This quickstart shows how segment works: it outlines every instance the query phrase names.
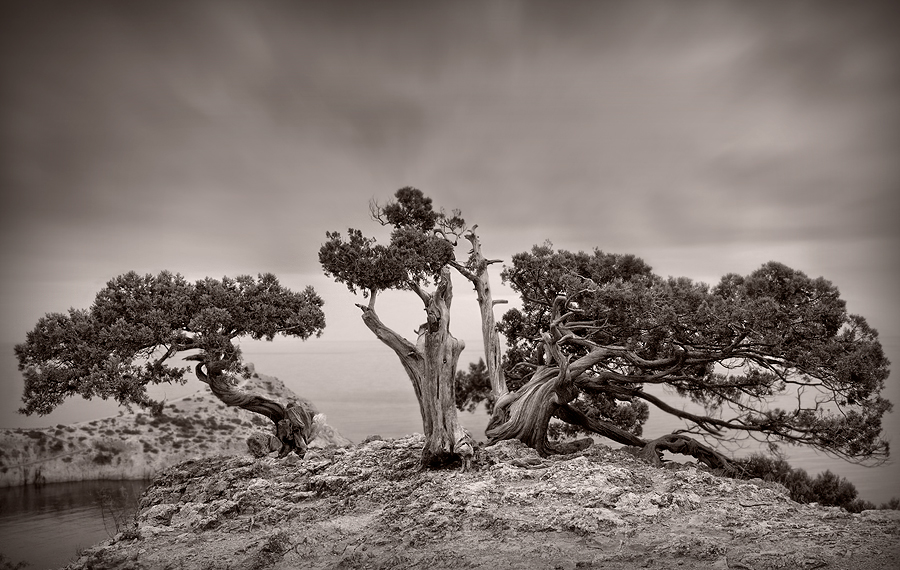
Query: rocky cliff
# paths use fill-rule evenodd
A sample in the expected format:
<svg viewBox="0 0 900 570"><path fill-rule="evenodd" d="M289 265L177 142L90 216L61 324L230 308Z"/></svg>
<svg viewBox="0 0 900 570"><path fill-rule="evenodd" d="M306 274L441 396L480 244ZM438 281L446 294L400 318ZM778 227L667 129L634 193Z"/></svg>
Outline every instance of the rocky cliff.
<svg viewBox="0 0 900 570"><path fill-rule="evenodd" d="M150 478L163 469L186 460L229 454L247 454L247 437L254 432L272 432L272 423L267 418L238 408L225 406L205 388L196 394L168 402L161 417L139 411L132 413L121 412L119 416L41 429L0 429L0 486L98 479L139 479ZM276 378L254 373L243 385L244 389L257 392L282 402L302 399ZM312 448L333 445L345 446L352 443L328 425L312 444Z"/></svg>
<svg viewBox="0 0 900 570"><path fill-rule="evenodd" d="M741 481L720 477L694 465L654 467L624 451L596 445L576 454L542 458L516 441L477 449L473 470L422 471L418 468L424 437L415 435L390 441L376 439L351 448L312 449L305 458L210 457L186 462L162 471L145 493L135 521L108 542L87 550L68 570L195 568L199 569L376 568L481 568L495 570L503 568L567 569L704 568L759 570L775 568L894 569L900 559L900 512L868 511L853 515L839 509L797 504L789 499L783 487L759 481Z"/></svg>

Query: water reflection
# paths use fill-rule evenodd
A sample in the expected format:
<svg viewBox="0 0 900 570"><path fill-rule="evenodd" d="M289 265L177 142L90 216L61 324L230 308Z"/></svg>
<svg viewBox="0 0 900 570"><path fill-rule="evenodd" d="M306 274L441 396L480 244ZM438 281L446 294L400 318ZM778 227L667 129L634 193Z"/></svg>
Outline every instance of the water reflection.
<svg viewBox="0 0 900 570"><path fill-rule="evenodd" d="M144 481L84 481L33 486L23 486L0 489L0 552L12 563L24 561L29 563L28 570L38 570L61 567L74 558L78 549L85 548L114 536L132 517L138 506L140 495L150 482Z"/></svg>

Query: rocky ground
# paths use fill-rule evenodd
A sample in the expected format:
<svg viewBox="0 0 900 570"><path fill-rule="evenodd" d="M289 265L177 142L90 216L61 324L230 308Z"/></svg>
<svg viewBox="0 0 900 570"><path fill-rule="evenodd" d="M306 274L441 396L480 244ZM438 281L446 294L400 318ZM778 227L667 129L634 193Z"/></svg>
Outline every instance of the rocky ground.
<svg viewBox="0 0 900 570"><path fill-rule="evenodd" d="M118 416L66 425L37 429L0 429L0 486L101 479L149 479L162 470L185 460L228 454L243 454L247 452L246 438L254 432L272 432L272 422L263 416L233 407L226 406L205 387L195 394L167 402L162 416L153 416L144 411L121 412ZM266 395L283 403L300 398L275 377L256 374L243 384L244 389ZM326 430L311 446L348 445L352 443L327 425Z"/></svg>
<svg viewBox="0 0 900 570"><path fill-rule="evenodd" d="M417 465L424 438L417 435L390 441L376 439L352 448L323 448L310 451L305 458L212 457L184 462L162 472L144 495L136 519L113 539L86 551L68 570L132 569L443 568L524 568L571 569L699 568L759 570L775 568L894 569L900 561L900 511L869 511L854 515L841 510L793 503L780 485L724 478L692 465L651 466L626 452L596 444L581 453L544 459L515 441L478 449L473 470L420 471Z"/></svg>

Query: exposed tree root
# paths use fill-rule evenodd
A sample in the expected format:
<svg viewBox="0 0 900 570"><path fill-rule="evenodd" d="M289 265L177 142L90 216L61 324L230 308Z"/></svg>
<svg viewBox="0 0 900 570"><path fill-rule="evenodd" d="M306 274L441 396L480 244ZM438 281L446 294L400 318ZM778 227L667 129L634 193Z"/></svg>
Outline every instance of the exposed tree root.
<svg viewBox="0 0 900 570"><path fill-rule="evenodd" d="M655 465L662 465L662 452L665 451L692 456L712 469L720 469L728 473L734 472L734 467L728 458L715 450L685 435L672 433L646 443L637 455Z"/></svg>

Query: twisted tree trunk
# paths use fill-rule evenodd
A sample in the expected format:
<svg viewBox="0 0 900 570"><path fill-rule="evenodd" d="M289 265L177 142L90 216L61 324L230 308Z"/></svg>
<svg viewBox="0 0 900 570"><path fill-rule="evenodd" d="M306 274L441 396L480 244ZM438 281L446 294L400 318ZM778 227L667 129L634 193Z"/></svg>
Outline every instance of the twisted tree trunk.
<svg viewBox="0 0 900 570"><path fill-rule="evenodd" d="M441 274L434 294L429 294L416 290L425 305L428 321L419 327L417 343L414 345L382 323L374 309L376 292L372 291L368 305L358 305L362 311L362 320L375 336L395 352L412 383L422 418L426 440L421 459L421 467L440 467L462 459L464 469L468 468L474 453L474 442L469 434L459 423L455 406L455 378L458 359L464 347L464 342L457 339L449 332L449 311L452 299L452 289L449 272L446 268Z"/></svg>
<svg viewBox="0 0 900 570"><path fill-rule="evenodd" d="M547 435L549 422L559 409L577 396L578 392L571 383L567 381L565 373L550 367L542 367L535 373L527 384L515 392L501 405L495 407L491 423L486 431L490 443L508 439L518 439L544 456L556 453L573 451L567 446L564 450L549 443Z"/></svg>
<svg viewBox="0 0 900 570"><path fill-rule="evenodd" d="M563 444L550 444L547 438L549 421L553 417L628 446L639 448L638 455L656 465L661 465L663 451L691 455L711 468L732 471L733 467L727 457L683 434L668 434L651 441L647 441L608 422L591 419L570 405L580 392L579 384L591 384L583 379L583 374L598 362L612 355L622 353L622 348L596 346L587 354L571 363L559 345L576 337L565 325L566 318L562 310L565 306L565 297L558 297L554 302L550 331L542 335L546 358L523 387L498 399L486 432L490 443L508 439L518 439L544 456L554 453L568 453L590 446L591 440L580 440Z"/></svg>
<svg viewBox="0 0 900 570"><path fill-rule="evenodd" d="M304 457L310 441L314 439L321 416L304 401L291 402L284 406L280 403L260 395L240 389L229 375L224 373L228 362L201 354L187 357L184 360L197 360L201 361L195 366L195 373L200 380L209 385L212 393L228 406L238 407L267 417L275 424L274 435L264 434L255 434L248 439L248 448L254 456L260 457L274 451L278 452L281 458L293 451L300 457Z"/></svg>
<svg viewBox="0 0 900 570"><path fill-rule="evenodd" d="M502 400L495 407L491 422L486 433L491 443L506 439L518 439L544 456L554 453L568 453L591 444L585 441L564 446L564 449L550 444L547 437L549 421L559 410L577 397L579 393L569 368L569 359L558 349L559 331L554 325L549 333L543 335L545 346L549 357L556 361L556 366L540 366L526 385Z"/></svg>

